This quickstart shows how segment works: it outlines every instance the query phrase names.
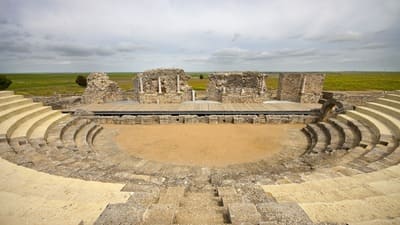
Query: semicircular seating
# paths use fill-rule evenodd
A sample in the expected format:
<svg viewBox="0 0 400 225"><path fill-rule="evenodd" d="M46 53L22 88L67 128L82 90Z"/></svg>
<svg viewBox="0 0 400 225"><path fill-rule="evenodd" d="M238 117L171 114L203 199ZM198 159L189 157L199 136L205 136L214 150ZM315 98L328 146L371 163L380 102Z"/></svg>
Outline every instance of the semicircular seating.
<svg viewBox="0 0 400 225"><path fill-rule="evenodd" d="M250 184L257 187L259 183L270 198L262 197L264 202L250 201L251 196L243 196L244 191L240 188L229 190L231 194L224 196L223 187L218 187L218 201L222 201L222 205L214 200L213 191L205 193L184 192L181 188L176 189L172 188L151 197L141 215L146 211L147 215L168 213L172 222L189 223L194 214L190 214L191 210L200 210L198 215L206 221L223 223L244 222L239 220L241 209L260 222L278 224L280 219L270 214L274 209L280 215L294 215L286 211L296 203L314 223L321 222L384 224L396 224L400 219L400 178L400 92L396 92L339 115L326 121L308 125L302 130L309 143L301 156L276 167L268 167L262 162L244 164L236 168L232 167L217 169L198 168L187 166L172 166L121 154L112 148L105 152L99 151L99 145L106 144L112 141L101 126L88 117L70 116L8 91L2 91L0 95L0 156L17 164L53 174L90 180L136 182L154 185L185 184L188 174L200 183L204 182L214 184L213 178L222 177L223 182L217 185L241 186ZM221 211L217 213L199 209L188 202L199 197L207 199L205 205L212 202L215 209ZM169 191L183 199L173 211L166 206L175 201L172 196L164 199L163 195L168 195ZM235 174L242 174L240 179L230 181L226 175L231 172ZM163 219L142 217L148 219L147 224L158 223ZM345 208L349 213L335 217L335 213ZM97 224L106 224L110 221L100 216ZM115 207L127 207L120 205L110 205L109 211ZM134 199L127 205L140 200ZM247 169L255 174L246 173Z"/></svg>

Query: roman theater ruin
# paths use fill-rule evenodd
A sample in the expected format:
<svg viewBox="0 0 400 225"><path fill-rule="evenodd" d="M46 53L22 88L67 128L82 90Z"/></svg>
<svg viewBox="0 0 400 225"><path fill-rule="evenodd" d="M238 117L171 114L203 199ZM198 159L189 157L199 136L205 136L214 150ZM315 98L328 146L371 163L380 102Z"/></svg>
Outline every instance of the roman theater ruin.
<svg viewBox="0 0 400 225"><path fill-rule="evenodd" d="M400 91L382 92L370 96L322 91L325 75L320 73L279 73L279 89L275 93L267 89L268 74L256 72L218 72L209 74L209 87L202 98L187 84L190 77L181 69L154 69L138 74L133 80L133 92L124 93L105 73L91 73L88 77L88 85L82 97L84 103L68 108L56 110L10 91L0 91L0 204L0 224L16 224L133 225L175 224L188 225L242 224L269 225L299 224L303 225L324 224L400 224Z"/></svg>

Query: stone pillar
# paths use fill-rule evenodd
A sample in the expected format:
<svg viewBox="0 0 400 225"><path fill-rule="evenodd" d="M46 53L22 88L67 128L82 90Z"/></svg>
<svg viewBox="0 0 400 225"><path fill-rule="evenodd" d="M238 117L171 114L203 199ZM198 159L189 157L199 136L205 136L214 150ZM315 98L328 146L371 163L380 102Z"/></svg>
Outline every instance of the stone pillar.
<svg viewBox="0 0 400 225"><path fill-rule="evenodd" d="M180 77L178 73L177 78L177 93L180 93Z"/></svg>
<svg viewBox="0 0 400 225"><path fill-rule="evenodd" d="M194 103L195 99L195 90L192 90L192 100Z"/></svg>
<svg viewBox="0 0 400 225"><path fill-rule="evenodd" d="M226 87L223 87L222 90L223 90L222 93L225 94L226 94Z"/></svg>
<svg viewBox="0 0 400 225"><path fill-rule="evenodd" d="M306 80L306 76L303 76L302 84L301 89L301 94L304 94L305 92Z"/></svg>
<svg viewBox="0 0 400 225"><path fill-rule="evenodd" d="M143 93L143 82L142 77L139 77L139 83L140 93Z"/></svg>
<svg viewBox="0 0 400 225"><path fill-rule="evenodd" d="M263 73L262 77L262 81L260 94L263 94L265 91L265 76Z"/></svg>
<svg viewBox="0 0 400 225"><path fill-rule="evenodd" d="M161 79L162 78L158 77L158 93L161 94L162 92L161 83Z"/></svg>

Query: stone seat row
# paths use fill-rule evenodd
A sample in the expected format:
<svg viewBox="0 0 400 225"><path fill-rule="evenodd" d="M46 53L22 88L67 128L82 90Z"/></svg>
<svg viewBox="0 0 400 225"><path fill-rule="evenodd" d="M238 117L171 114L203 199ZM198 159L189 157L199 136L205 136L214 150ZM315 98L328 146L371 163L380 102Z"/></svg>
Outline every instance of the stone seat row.
<svg viewBox="0 0 400 225"><path fill-rule="evenodd" d="M319 122L315 124L308 124L303 130L309 140L309 144L305 155L315 153L329 153L333 155L337 158L338 154L342 156L335 160L341 165L363 172L369 172L385 168L386 167L398 164L400 161L400 150L399 146L400 134L400 102L397 94L390 94L373 102L369 102L364 106L359 106L352 110L347 110L345 114L338 115L337 118L332 118L325 122Z"/></svg>
<svg viewBox="0 0 400 225"><path fill-rule="evenodd" d="M0 97L0 138L4 141L7 139L19 139L21 144L29 139L43 139L46 137L48 128L57 122L66 118L70 115L63 114L59 111L53 110L48 106L44 106L40 103L33 103L31 99L26 99L19 95L14 95L14 93L10 91L2 91Z"/></svg>
<svg viewBox="0 0 400 225"><path fill-rule="evenodd" d="M314 223L323 222L354 224L397 224L400 220L400 200L400 169L399 165L397 165L369 173L365 173L349 176L307 181L308 182L274 185L266 185L262 188L274 197L280 204L285 203L297 203L307 214Z"/></svg>

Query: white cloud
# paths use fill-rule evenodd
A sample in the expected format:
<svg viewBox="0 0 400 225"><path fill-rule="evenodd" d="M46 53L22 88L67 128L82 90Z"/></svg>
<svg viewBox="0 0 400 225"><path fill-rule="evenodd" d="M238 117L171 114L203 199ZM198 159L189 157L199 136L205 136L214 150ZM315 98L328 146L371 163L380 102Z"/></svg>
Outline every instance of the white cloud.
<svg viewBox="0 0 400 225"><path fill-rule="evenodd" d="M298 60L307 60L306 68L317 68L326 67L332 70L341 69L340 64L329 63L349 54L362 59L366 66L380 69L385 58L390 57L390 67L400 69L400 62L392 59L400 50L399 44L395 40L400 39L400 0L298 0L273 0L269 1L257 0L223 0L219 1L171 0L134 1L124 0L92 0L80 1L76 0L62 1L41 0L35 1L11 0L1 0L0 5L0 59L4 59L0 64L0 70L7 71L16 70L12 66L10 53L26 57L30 53L32 64L36 57L56 57L71 63L71 69L82 68L86 70L99 70L93 66L104 65L111 60L116 61L120 68L109 68L124 71L172 65L189 69L206 70L220 63L217 67L230 69L233 63L239 63L236 67L240 67L240 63L246 64L242 67L267 70L283 63L295 65L299 70L306 69ZM29 70L30 61L26 60L25 64L16 69L20 70ZM374 57L361 53L366 49L377 52ZM310 60L309 57L323 57L326 59ZM42 70L48 70L44 64ZM77 63L83 64L72 68Z"/></svg>

